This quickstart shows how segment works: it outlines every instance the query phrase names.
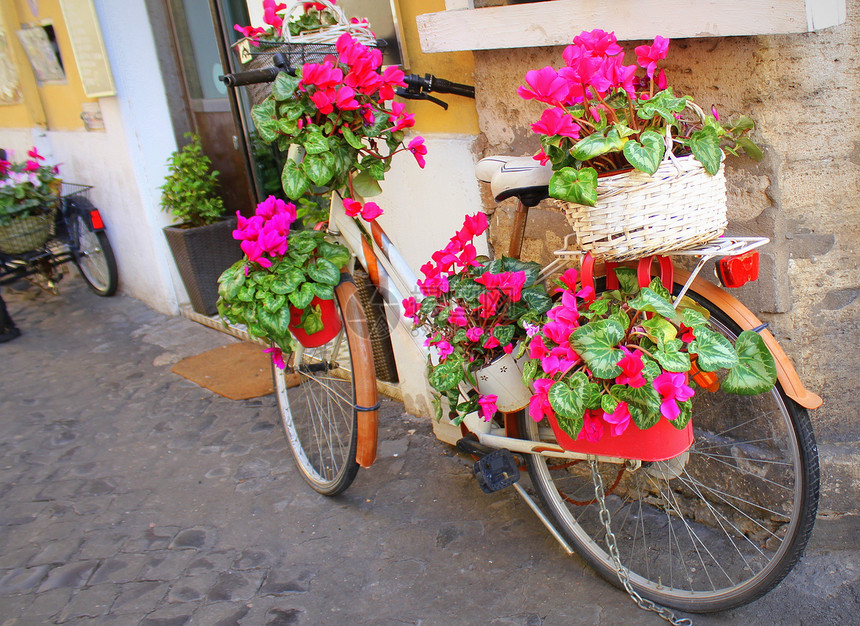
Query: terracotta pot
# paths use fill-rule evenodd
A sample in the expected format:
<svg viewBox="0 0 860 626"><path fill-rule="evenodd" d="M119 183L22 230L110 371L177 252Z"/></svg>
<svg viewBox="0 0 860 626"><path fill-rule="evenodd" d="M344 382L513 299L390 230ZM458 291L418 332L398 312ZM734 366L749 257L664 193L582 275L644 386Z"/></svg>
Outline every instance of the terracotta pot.
<svg viewBox="0 0 860 626"><path fill-rule="evenodd" d="M301 325L301 321L303 310L290 305L290 312L291 320L289 326L290 331L298 342L306 348L318 347L333 339L341 329L342 325L334 299L328 300L321 299L315 296L310 303L309 307L320 306L323 325L323 329L314 333L307 333Z"/></svg>

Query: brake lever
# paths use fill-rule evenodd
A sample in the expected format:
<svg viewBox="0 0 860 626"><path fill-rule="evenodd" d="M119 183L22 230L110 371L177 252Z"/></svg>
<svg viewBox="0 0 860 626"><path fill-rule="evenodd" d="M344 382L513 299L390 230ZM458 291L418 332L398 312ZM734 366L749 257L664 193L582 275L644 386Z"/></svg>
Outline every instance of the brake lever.
<svg viewBox="0 0 860 626"><path fill-rule="evenodd" d="M442 107L444 110L448 110L448 104L441 100L426 93L412 90L405 88L395 88L395 94L406 99L417 100L427 100Z"/></svg>

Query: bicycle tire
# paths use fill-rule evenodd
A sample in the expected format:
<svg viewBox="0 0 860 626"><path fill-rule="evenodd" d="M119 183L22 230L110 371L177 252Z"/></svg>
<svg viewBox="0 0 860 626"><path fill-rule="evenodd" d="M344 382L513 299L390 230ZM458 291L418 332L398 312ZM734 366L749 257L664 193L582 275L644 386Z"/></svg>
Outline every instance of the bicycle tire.
<svg viewBox="0 0 860 626"><path fill-rule="evenodd" d="M103 298L115 295L118 285L118 272L116 260L109 240L104 230L94 230L89 212L96 209L88 199L82 198L67 198L67 210L69 218L69 234L71 241L71 248L74 262L84 280L92 291Z"/></svg>
<svg viewBox="0 0 860 626"><path fill-rule="evenodd" d="M342 282L335 290L337 310L342 326L341 331L330 341L316 348L305 348L292 353L286 371L273 366L274 383L282 422L290 449L302 477L318 493L331 497L343 492L354 480L360 467L356 460L358 424L356 405L356 388L367 388L367 377L375 377L372 367L361 361L361 355L370 353L367 349L362 350L357 342L369 341L368 326L352 280ZM292 380L301 382L292 388L287 384ZM375 390L375 379L370 386Z"/></svg>
<svg viewBox="0 0 860 626"><path fill-rule="evenodd" d="M786 396L778 382L770 392L752 397L697 389L693 408L694 442L689 452L669 461L643 464L639 470L626 471L613 486L619 465L599 463L622 564L627 569L633 589L644 597L665 606L693 613L720 612L750 603L774 588L789 572L801 556L814 526L819 494L819 472L817 448L807 411ZM561 462L530 454L526 460L535 491L556 526L574 549L601 575L616 586L622 587L608 553L588 462ZM711 312L710 326L734 340L741 330L728 316L703 297L690 291L688 295ZM523 411L519 426L525 438L540 438L538 425Z"/></svg>

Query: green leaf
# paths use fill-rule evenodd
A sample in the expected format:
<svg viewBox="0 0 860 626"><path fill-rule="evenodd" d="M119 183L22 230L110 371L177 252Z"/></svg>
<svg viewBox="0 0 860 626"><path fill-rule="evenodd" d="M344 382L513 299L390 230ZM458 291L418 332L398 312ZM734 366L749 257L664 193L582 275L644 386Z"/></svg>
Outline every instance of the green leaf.
<svg viewBox="0 0 860 626"><path fill-rule="evenodd" d="M485 287L471 279L466 278L458 283L454 290L455 298L467 301L477 301L478 297L485 291Z"/></svg>
<svg viewBox="0 0 860 626"><path fill-rule="evenodd" d="M692 400L687 400L682 402L677 403L680 410L680 413L675 420L669 420L670 424L678 430L682 430L686 427L690 420L692 415Z"/></svg>
<svg viewBox="0 0 860 626"><path fill-rule="evenodd" d="M592 322L575 330L570 336L570 344L579 355L583 358L596 378L611 379L621 374L621 370L617 364L623 358L624 354L617 346L624 336L625 330L615 319L606 319Z"/></svg>
<svg viewBox="0 0 860 626"><path fill-rule="evenodd" d="M756 161L761 161L763 158L763 152L760 147L755 144L752 140L747 137L743 136L736 139L737 145L751 158Z"/></svg>
<svg viewBox="0 0 860 626"><path fill-rule="evenodd" d="M712 175L716 174L719 170L722 153L720 146L720 141L716 131L713 126L708 126L700 130L693 132L690 137L689 144L694 157L702 164L707 172Z"/></svg>
<svg viewBox="0 0 860 626"><path fill-rule="evenodd" d="M723 389L728 392L743 395L752 395L766 392L772 388L777 379L777 372L774 359L761 336L754 332L749 330L741 332L737 340L735 346L739 359L738 365L731 369L723 384Z"/></svg>
<svg viewBox="0 0 860 626"><path fill-rule="evenodd" d="M292 160L287 160L282 171L281 182L284 191L290 199L297 200L308 192L311 187L311 182L296 162Z"/></svg>
<svg viewBox="0 0 860 626"><path fill-rule="evenodd" d="M223 272L219 279L219 283L218 292L220 297L227 301L233 301L245 282L244 268L245 264L244 260L241 260Z"/></svg>
<svg viewBox="0 0 860 626"><path fill-rule="evenodd" d="M318 131L308 133L303 143L305 149L308 155L318 154L329 151L330 148L328 139L319 131Z"/></svg>
<svg viewBox="0 0 860 626"><path fill-rule="evenodd" d="M290 294L300 287L305 281L305 275L303 271L297 268L289 268L282 276L283 287L279 283L278 293Z"/></svg>
<svg viewBox="0 0 860 626"><path fill-rule="evenodd" d="M647 336L658 345L664 345L666 342L670 342L677 337L677 329L674 325L664 318L659 316L655 316L649 320L645 320L641 324L645 331Z"/></svg>
<svg viewBox="0 0 860 626"><path fill-rule="evenodd" d="M545 313L551 309L554 301L545 293L542 287L535 287L522 290L522 299L531 311L541 314Z"/></svg>
<svg viewBox="0 0 860 626"><path fill-rule="evenodd" d="M382 193L382 190L379 182L366 172L360 172L353 177L352 184L354 192L360 197L367 198L376 196Z"/></svg>
<svg viewBox="0 0 860 626"><path fill-rule="evenodd" d="M324 329L324 324L322 320L322 314L320 305L314 305L316 306L307 307L303 313L302 318L301 326L308 335L313 334Z"/></svg>
<svg viewBox="0 0 860 626"><path fill-rule="evenodd" d="M275 100L281 101L290 100L292 97L301 79L299 75L291 75L287 72L279 72L275 80L272 85L272 95Z"/></svg>
<svg viewBox="0 0 860 626"><path fill-rule="evenodd" d="M275 338L282 337L289 333L288 329L291 318L289 307L285 306L281 306L277 311L270 311L264 306L258 306L256 310L256 317L259 324L266 332L267 336Z"/></svg>
<svg viewBox="0 0 860 626"><path fill-rule="evenodd" d="M431 296L429 297L425 297L421 302L419 310L420 314L424 316L432 315L438 304L437 298Z"/></svg>
<svg viewBox="0 0 860 626"><path fill-rule="evenodd" d="M646 287L641 289L638 295L629 301L630 306L640 311L653 312L666 318L673 318L675 315L675 309L669 301L657 293L649 287Z"/></svg>
<svg viewBox="0 0 860 626"><path fill-rule="evenodd" d="M523 382L526 386L530 386L533 382L537 376L537 372L540 362L536 359L530 360L523 366L523 373L522 378Z"/></svg>
<svg viewBox="0 0 860 626"><path fill-rule="evenodd" d="M700 327L695 330L695 340L688 345L688 351L698 355L697 365L701 370L710 372L722 368L734 368L739 362L737 353L729 340L722 335L706 327Z"/></svg>
<svg viewBox="0 0 860 626"><path fill-rule="evenodd" d="M571 377L571 386L563 382L557 382L551 386L548 394L550 404L554 411L560 428L574 439L579 435L584 423L583 417L585 408L585 390L588 382L583 374L582 378Z"/></svg>
<svg viewBox="0 0 860 626"><path fill-rule="evenodd" d="M654 354L655 360L666 370L672 372L685 372L689 371L691 364L689 356L687 353L679 351L680 340L670 340L665 343Z"/></svg>
<svg viewBox="0 0 860 626"><path fill-rule="evenodd" d="M616 267L614 271L619 283L621 291L625 294L632 295L638 293L639 287L636 270L634 268L622 267Z"/></svg>
<svg viewBox="0 0 860 626"><path fill-rule="evenodd" d="M293 306L299 309L306 309L310 304L315 294L310 284L304 283L299 289L289 294L289 299Z"/></svg>
<svg viewBox="0 0 860 626"><path fill-rule="evenodd" d="M698 311L696 310L686 308L681 311L681 319L684 325L690 328L694 328L707 325L708 319Z"/></svg>
<svg viewBox="0 0 860 626"><path fill-rule="evenodd" d="M588 382L585 391L584 398L585 408L594 410L602 408L602 391L600 385L593 382Z"/></svg>
<svg viewBox="0 0 860 626"><path fill-rule="evenodd" d="M675 97L671 89L666 89L656 94L651 98L647 100L639 102L637 106L637 116L642 119L649 120L657 116L661 118L668 124L672 124L676 123L675 113L679 113L684 110L686 103L686 97Z"/></svg>
<svg viewBox="0 0 860 626"><path fill-rule="evenodd" d="M627 402L633 422L641 429L645 429L655 425L660 418L660 409L661 399L659 394L652 385L647 384L638 388L634 388L624 385L613 385L609 394L618 400Z"/></svg>
<svg viewBox="0 0 860 626"><path fill-rule="evenodd" d="M624 148L624 143L617 130L613 128L604 136L598 132L591 134L579 141L575 144L572 152L573 157L579 161L586 161L606 153L620 151Z"/></svg>
<svg viewBox="0 0 860 626"><path fill-rule="evenodd" d="M323 241L319 243L318 251L321 256L333 264L339 269L344 267L349 261L351 256L348 250L342 245Z"/></svg>
<svg viewBox="0 0 860 626"><path fill-rule="evenodd" d="M315 296L321 299L326 300L332 300L334 297L334 288L329 285L312 282L313 283L308 283L313 291Z"/></svg>
<svg viewBox="0 0 860 626"><path fill-rule="evenodd" d="M625 143L623 150L625 156L629 163L639 170L649 174L654 174L661 164L665 151L665 144L663 138L658 132L647 130L640 134L640 142L630 140Z"/></svg>
<svg viewBox="0 0 860 626"><path fill-rule="evenodd" d="M493 328L492 333L502 346L510 344L513 339L516 330L516 326L512 325L506 326L497 326Z"/></svg>
<svg viewBox="0 0 860 626"><path fill-rule="evenodd" d="M553 173L549 185L549 192L552 197L565 201L572 202L589 206L594 206L597 200L597 171L590 167L579 170L567 167Z"/></svg>
<svg viewBox="0 0 860 626"><path fill-rule="evenodd" d="M616 410L618 405L618 401L609 394L602 394L601 397L601 408L604 412L608 414L612 414Z"/></svg>
<svg viewBox="0 0 860 626"><path fill-rule="evenodd" d="M312 264L307 267L308 276L313 280L317 282L333 286L339 285L340 279L340 270L331 262L324 258L318 258Z"/></svg>
<svg viewBox="0 0 860 626"><path fill-rule="evenodd" d="M331 152L325 152L318 154L307 154L302 164L303 169L307 176L312 182L318 186L323 186L330 181L334 173L335 158Z"/></svg>
<svg viewBox="0 0 860 626"><path fill-rule="evenodd" d="M430 374L429 379L430 384L438 391L443 392L453 389L463 380L463 372L462 361L452 355L443 362L435 366Z"/></svg>
<svg viewBox="0 0 860 626"><path fill-rule="evenodd" d="M344 138L350 146L358 150L362 149L364 145L361 139L354 134L351 129L347 126L341 126L341 131Z"/></svg>
<svg viewBox="0 0 860 626"><path fill-rule="evenodd" d="M258 132L260 139L266 143L270 143L276 139L278 135L278 129L277 120L275 116L275 102L271 100L265 100L263 103L253 106L251 114L254 125Z"/></svg>

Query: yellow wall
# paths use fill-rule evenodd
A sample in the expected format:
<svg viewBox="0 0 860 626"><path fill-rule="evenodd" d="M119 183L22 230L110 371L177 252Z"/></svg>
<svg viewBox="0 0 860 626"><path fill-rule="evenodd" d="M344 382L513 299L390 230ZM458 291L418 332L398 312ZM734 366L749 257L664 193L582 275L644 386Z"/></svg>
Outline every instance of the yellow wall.
<svg viewBox="0 0 860 626"><path fill-rule="evenodd" d="M416 15L445 10L444 0L394 0L399 6L401 32L405 40L409 62L408 72L421 75L429 73L444 79L459 83L473 85L473 54L469 52L436 53L428 54L422 53L416 24ZM436 105L428 102L408 101L408 110L415 114L416 124L415 128L418 132L436 133L479 134L477 113L474 100L454 95L439 94L438 97L450 105L447 111Z"/></svg>
<svg viewBox="0 0 860 626"><path fill-rule="evenodd" d="M15 61L25 100L25 104L0 107L0 127L13 128L23 128L39 126L52 130L81 130L85 128L80 116L83 102L95 102L86 96L83 89L60 6L59 0L38 0L38 16L33 15L26 0L0 0L0 6L10 51ZM50 21L54 28L66 76L66 84L38 86L25 53L15 33L23 25L44 23Z"/></svg>

